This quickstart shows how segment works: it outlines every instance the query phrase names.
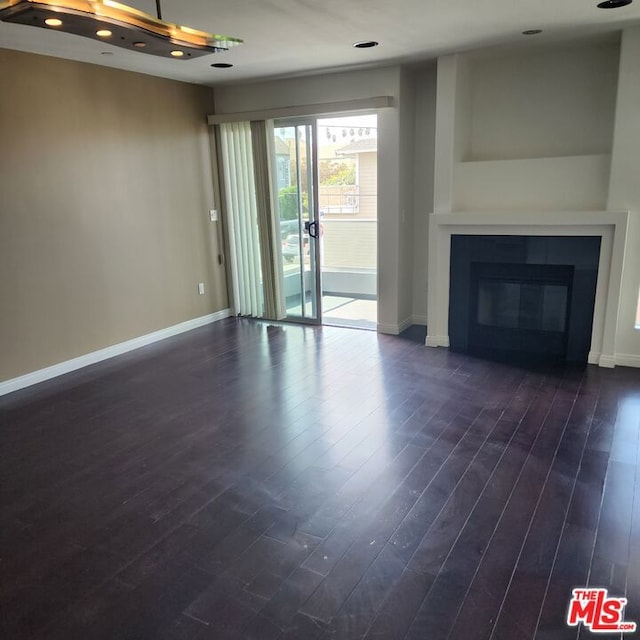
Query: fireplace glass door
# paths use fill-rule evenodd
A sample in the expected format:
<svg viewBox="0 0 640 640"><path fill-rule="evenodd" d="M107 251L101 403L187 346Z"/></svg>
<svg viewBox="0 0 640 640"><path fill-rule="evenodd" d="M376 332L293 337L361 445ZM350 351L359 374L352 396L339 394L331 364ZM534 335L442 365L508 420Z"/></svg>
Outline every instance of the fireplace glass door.
<svg viewBox="0 0 640 640"><path fill-rule="evenodd" d="M564 357L566 350L566 341L574 267L568 266L529 264L473 263L471 271L471 299L469 325L469 347L473 350L488 350L527 353L537 353L542 355Z"/></svg>
<svg viewBox="0 0 640 640"><path fill-rule="evenodd" d="M478 281L477 323L481 325L517 329L564 332L566 327L569 285L555 284L542 284L527 282L514 282L492 279L482 279Z"/></svg>

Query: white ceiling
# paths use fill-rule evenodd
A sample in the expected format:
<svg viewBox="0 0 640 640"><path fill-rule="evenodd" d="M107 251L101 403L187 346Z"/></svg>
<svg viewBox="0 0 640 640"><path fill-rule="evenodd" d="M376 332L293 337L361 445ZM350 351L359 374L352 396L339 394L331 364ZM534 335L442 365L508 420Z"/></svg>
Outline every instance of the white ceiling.
<svg viewBox="0 0 640 640"><path fill-rule="evenodd" d="M534 40L540 43L611 31L633 23L640 24L640 0L622 9L602 10L596 7L598 0L233 0L225 2L206 0L162 0L163 19L207 31L242 38L246 43L229 51L191 60L165 59L137 52L131 52L85 38L24 26L0 23L0 46L136 71L174 79L210 85L279 76L303 74L367 65L413 62L430 59L440 54L498 44L507 44ZM127 5L155 14L155 0L124 0ZM371 49L355 49L352 45L356 40L378 40L381 46ZM524 29L543 28L543 34L526 38L520 34ZM225 70L210 68L212 62L231 62L235 67Z"/></svg>

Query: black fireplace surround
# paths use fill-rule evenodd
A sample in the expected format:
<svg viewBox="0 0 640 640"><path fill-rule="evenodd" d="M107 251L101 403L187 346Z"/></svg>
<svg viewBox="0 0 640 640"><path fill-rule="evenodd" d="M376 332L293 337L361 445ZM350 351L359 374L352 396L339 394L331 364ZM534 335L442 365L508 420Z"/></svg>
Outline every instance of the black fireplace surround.
<svg viewBox="0 0 640 640"><path fill-rule="evenodd" d="M590 347L601 237L565 236L517 236L451 235L449 330L450 349L482 356L504 359L546 360L550 359L586 363Z"/></svg>

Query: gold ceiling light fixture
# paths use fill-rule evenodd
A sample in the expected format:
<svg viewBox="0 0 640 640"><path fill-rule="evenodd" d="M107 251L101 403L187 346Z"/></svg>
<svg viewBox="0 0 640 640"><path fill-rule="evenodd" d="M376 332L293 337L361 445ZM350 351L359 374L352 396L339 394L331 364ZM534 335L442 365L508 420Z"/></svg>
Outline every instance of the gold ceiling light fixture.
<svg viewBox="0 0 640 640"><path fill-rule="evenodd" d="M187 60L225 50L243 43L241 39L212 34L162 20L160 0L156 0L157 18L129 6L110 0L10 0L0 2L0 20L18 24L48 28L98 40L102 42L108 39L109 43L126 49L178 60Z"/></svg>

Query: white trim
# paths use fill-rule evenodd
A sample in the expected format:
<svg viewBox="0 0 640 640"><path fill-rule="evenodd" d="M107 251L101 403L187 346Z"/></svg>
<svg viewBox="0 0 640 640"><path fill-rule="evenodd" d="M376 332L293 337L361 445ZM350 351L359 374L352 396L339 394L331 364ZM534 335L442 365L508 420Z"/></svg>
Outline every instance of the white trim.
<svg viewBox="0 0 640 640"><path fill-rule="evenodd" d="M590 351L587 360L588 364L598 365L600 360L601 354L601 353L593 351Z"/></svg>
<svg viewBox="0 0 640 640"><path fill-rule="evenodd" d="M103 361L165 339L226 318L232 314L229 308L214 313L200 317L117 344L14 378L0 382L0 396L31 386L93 364Z"/></svg>
<svg viewBox="0 0 640 640"><path fill-rule="evenodd" d="M612 356L605 355L601 355L598 362L598 366L605 368L614 368L616 364L616 358Z"/></svg>
<svg viewBox="0 0 640 640"><path fill-rule="evenodd" d="M323 115L333 115L346 114L351 115L355 112L373 110L392 107L394 103L392 96L376 96L376 97L356 99L347 101L333 102L296 106L273 108L256 111L250 111L225 114L214 114L208 115L208 124L213 125L232 122L259 120L268 120L295 117Z"/></svg>
<svg viewBox="0 0 640 640"><path fill-rule="evenodd" d="M439 347L443 347L448 348L450 345L448 336L439 336L427 335L425 342L425 346L435 348Z"/></svg>
<svg viewBox="0 0 640 640"><path fill-rule="evenodd" d="M399 329L399 325L395 324L389 324L377 323L377 332L385 334L393 335L397 335L400 333Z"/></svg>
<svg viewBox="0 0 640 640"><path fill-rule="evenodd" d="M427 316L425 315L415 315L415 313L412 317L412 324L417 325L427 325Z"/></svg>
<svg viewBox="0 0 640 640"><path fill-rule="evenodd" d="M398 334L401 333L412 326L413 322L412 317L408 317L398 325Z"/></svg>
<svg viewBox="0 0 640 640"><path fill-rule="evenodd" d="M398 335L408 328L413 324L411 316L405 320L398 324L385 324L377 323L377 331L380 333L394 335Z"/></svg>
<svg viewBox="0 0 640 640"><path fill-rule="evenodd" d="M615 364L617 365L631 367L640 368L640 356L636 355L628 354L621 354L617 353L615 356Z"/></svg>

